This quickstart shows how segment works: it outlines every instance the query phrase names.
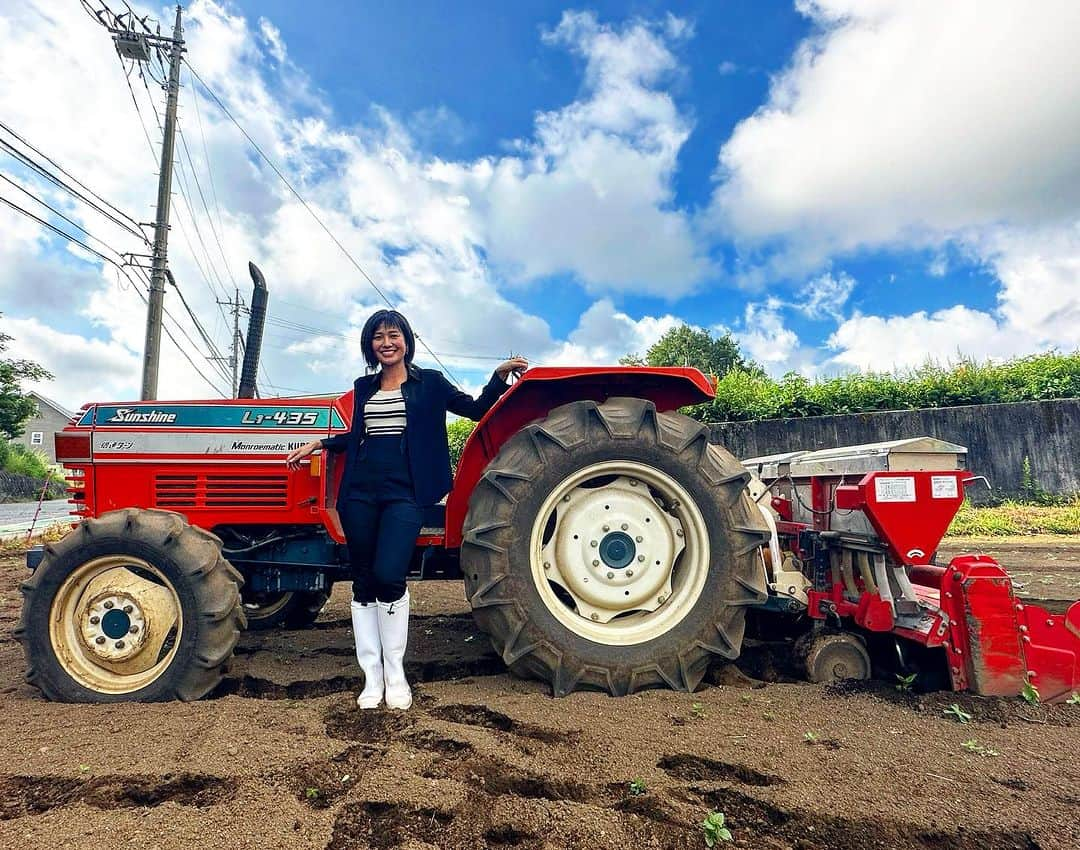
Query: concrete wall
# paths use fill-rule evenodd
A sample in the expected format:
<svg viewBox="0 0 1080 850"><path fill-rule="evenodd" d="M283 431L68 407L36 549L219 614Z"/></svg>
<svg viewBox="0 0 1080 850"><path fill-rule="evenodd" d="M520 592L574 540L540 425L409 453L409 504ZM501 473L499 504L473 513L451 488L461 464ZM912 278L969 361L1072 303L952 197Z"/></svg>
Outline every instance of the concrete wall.
<svg viewBox="0 0 1080 850"><path fill-rule="evenodd" d="M1058 495L1080 494L1080 399L868 413L749 422L711 424L712 440L724 446L739 459L794 450L811 450L929 435L968 447L968 469L988 478L996 491L1014 494L1021 490L1024 458L1029 459L1033 479L1039 488ZM988 494L984 488L975 487L970 492L974 500L983 502Z"/></svg>

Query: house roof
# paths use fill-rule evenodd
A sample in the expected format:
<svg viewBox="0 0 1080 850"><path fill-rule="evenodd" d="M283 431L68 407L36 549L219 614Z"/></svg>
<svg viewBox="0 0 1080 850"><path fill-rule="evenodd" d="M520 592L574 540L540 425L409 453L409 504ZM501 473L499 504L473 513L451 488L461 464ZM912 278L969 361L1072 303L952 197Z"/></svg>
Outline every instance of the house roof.
<svg viewBox="0 0 1080 850"><path fill-rule="evenodd" d="M36 399L40 404L43 403L51 408L66 418L70 419L75 414L58 403L50 399L35 391L31 390L28 394Z"/></svg>

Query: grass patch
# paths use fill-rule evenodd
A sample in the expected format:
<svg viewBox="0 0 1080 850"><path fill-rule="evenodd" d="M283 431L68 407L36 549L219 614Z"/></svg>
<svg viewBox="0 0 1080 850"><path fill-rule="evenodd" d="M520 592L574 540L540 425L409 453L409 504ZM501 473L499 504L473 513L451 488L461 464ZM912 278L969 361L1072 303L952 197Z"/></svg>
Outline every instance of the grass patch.
<svg viewBox="0 0 1080 850"><path fill-rule="evenodd" d="M1074 497L1072 501L1061 505L1036 505L1008 502L995 506L978 507L965 502L961 507L946 533L946 537L1034 535L1038 534L1061 535L1080 535L1080 497Z"/></svg>
<svg viewBox="0 0 1080 850"><path fill-rule="evenodd" d="M72 529L68 523L59 523L48 528L44 532L36 531L28 542L25 532L0 539L0 557L7 557L21 555L33 545L44 543L56 542L66 535Z"/></svg>

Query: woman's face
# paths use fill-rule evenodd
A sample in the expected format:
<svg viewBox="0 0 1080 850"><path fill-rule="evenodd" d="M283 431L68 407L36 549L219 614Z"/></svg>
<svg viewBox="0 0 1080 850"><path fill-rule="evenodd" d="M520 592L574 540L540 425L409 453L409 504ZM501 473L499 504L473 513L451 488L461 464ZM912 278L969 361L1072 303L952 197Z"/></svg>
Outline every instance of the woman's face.
<svg viewBox="0 0 1080 850"><path fill-rule="evenodd" d="M377 360L384 368L393 366L403 361L406 353L406 344L405 337L399 329L380 324L375 331L372 339L373 351Z"/></svg>

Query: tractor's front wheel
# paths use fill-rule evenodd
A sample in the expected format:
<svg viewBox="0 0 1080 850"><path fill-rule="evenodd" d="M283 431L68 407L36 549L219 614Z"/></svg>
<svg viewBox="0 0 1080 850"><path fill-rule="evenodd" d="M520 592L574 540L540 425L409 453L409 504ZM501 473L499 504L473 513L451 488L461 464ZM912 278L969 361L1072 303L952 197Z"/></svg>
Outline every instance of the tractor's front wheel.
<svg viewBox="0 0 1080 850"><path fill-rule="evenodd" d="M220 680L245 622L240 599L241 575L222 557L218 538L187 523L181 515L167 511L126 509L86 520L56 544L50 545L31 579L21 585L24 598L22 616L14 634L24 647L28 680L52 700L68 702L195 700L209 692Z"/></svg>
<svg viewBox="0 0 1080 850"><path fill-rule="evenodd" d="M651 401L615 397L600 405L585 401L559 407L506 442L472 493L464 526L461 567L476 621L514 672L550 682L556 696L587 686L618 695L657 685L692 691L703 677L712 656L735 658L740 651L746 607L763 601L766 591L760 547L768 535L761 515L746 493L747 472L727 452L708 443L706 427L676 413L658 413Z"/></svg>

